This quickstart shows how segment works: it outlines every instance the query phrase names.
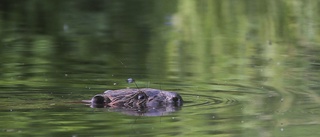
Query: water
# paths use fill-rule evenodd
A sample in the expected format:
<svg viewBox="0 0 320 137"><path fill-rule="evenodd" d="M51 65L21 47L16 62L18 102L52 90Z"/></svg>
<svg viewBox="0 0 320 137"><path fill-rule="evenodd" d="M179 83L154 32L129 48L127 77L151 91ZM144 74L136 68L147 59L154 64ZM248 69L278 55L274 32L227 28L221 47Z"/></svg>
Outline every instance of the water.
<svg viewBox="0 0 320 137"><path fill-rule="evenodd" d="M253 136L269 137L319 136L320 120L319 73L319 40L318 1L278 1L274 0L251 2L243 1L179 0L157 1L144 0L110 1L99 0L95 1L22 1L2 0L0 4L0 103L0 136L70 136L74 137L91 136ZM148 87L178 92L184 99L184 105L179 111L154 117L129 115L107 109L92 108L80 102L109 89L133 88L136 86L125 81L129 78L134 78L137 85L142 88Z"/></svg>

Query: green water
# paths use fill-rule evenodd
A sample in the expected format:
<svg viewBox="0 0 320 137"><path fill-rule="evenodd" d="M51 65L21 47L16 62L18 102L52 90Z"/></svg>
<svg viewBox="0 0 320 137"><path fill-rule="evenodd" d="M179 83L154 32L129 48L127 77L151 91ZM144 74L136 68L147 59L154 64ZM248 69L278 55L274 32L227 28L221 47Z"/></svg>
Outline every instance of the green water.
<svg viewBox="0 0 320 137"><path fill-rule="evenodd" d="M0 136L70 136L74 137L103 136L182 136L257 137L299 137L303 136L318 137L320 126L320 85L320 43L319 20L318 16L320 1L280 0L251 1L245 0L127 0L120 1L112 0L77 0L57 1L35 0L0 0ZM160 116L149 117L143 116L133 116L113 111L107 108L92 108L80 102L108 89L118 89L136 86L125 82L126 78L135 78L140 88L148 87L178 92L184 98L184 106L178 111Z"/></svg>

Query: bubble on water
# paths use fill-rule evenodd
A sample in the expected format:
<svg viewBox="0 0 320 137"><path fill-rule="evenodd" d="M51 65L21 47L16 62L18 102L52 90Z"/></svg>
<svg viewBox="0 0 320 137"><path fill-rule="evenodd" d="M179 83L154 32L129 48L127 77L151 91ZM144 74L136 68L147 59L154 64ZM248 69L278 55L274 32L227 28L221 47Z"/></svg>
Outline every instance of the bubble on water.
<svg viewBox="0 0 320 137"><path fill-rule="evenodd" d="M64 24L63 27L63 29L66 33L69 29L69 28L68 24Z"/></svg>
<svg viewBox="0 0 320 137"><path fill-rule="evenodd" d="M69 76L67 75L69 74L65 74L65 77Z"/></svg>
<svg viewBox="0 0 320 137"><path fill-rule="evenodd" d="M280 131L284 131L284 128L281 128Z"/></svg>
<svg viewBox="0 0 320 137"><path fill-rule="evenodd" d="M132 78L128 78L126 81L128 82L126 83L132 83L136 81Z"/></svg>
<svg viewBox="0 0 320 137"><path fill-rule="evenodd" d="M117 83L113 83L113 85L117 85Z"/></svg>

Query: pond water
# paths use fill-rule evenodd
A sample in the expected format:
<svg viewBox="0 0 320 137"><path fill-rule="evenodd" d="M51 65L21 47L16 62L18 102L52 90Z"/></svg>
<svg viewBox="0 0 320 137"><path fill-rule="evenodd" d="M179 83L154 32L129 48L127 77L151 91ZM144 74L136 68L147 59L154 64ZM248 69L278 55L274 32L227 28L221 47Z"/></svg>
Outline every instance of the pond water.
<svg viewBox="0 0 320 137"><path fill-rule="evenodd" d="M281 137L320 136L320 83L320 66L319 21L318 17L320 1L301 1L297 0L285 1L270 0L266 1L227 0L221 1L203 0L199 1L191 0L131 0L121 1L103 0L81 1L76 0L60 1L28 1L0 0L0 99L0 136L70 136L74 137L103 136L242 136ZM127 78L134 78L141 89L147 87L177 92L182 96L184 103L180 110L158 116L134 116L104 108L92 108L80 102L109 89L135 88L135 85L126 83Z"/></svg>

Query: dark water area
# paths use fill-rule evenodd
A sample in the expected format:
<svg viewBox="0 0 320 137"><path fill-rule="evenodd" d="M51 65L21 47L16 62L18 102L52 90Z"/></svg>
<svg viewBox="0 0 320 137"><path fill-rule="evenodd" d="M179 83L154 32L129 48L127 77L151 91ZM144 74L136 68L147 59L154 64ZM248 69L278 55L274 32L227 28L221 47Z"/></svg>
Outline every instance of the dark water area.
<svg viewBox="0 0 320 137"><path fill-rule="evenodd" d="M272 0L266 1L226 0L222 1L202 0L127 0L123 1L107 0L93 0L89 1L79 0L56 1L34 0L25 1L15 0L0 0L0 136L70 136L74 137L103 136L220 136L299 137L303 136L318 137L320 125L320 71L320 43L319 20L318 16L320 1L301 1L297 0L285 1ZM93 108L81 102L109 89L135 88L135 85L126 83L127 78L134 78L141 89L147 87L176 92L182 96L184 103L180 110L158 116L134 116L107 108Z"/></svg>

